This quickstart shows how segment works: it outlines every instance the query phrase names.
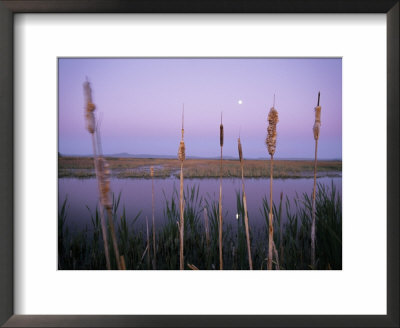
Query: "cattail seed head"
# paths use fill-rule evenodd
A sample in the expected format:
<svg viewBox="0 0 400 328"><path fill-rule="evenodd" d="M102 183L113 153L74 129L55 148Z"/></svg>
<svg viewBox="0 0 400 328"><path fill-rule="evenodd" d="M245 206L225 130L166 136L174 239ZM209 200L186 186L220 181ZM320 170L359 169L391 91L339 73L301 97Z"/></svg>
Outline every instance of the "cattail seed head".
<svg viewBox="0 0 400 328"><path fill-rule="evenodd" d="M241 163L243 159L242 148L240 137L238 139L238 147L239 159Z"/></svg>
<svg viewBox="0 0 400 328"><path fill-rule="evenodd" d="M86 108L87 111L89 112L93 112L96 108L96 107L93 103L89 102L88 101Z"/></svg>
<svg viewBox="0 0 400 328"><path fill-rule="evenodd" d="M319 139L320 127L320 123L314 123L313 129L314 139L317 140Z"/></svg>
<svg viewBox="0 0 400 328"><path fill-rule="evenodd" d="M182 163L185 159L185 144L183 140L181 140L180 143L178 153L178 158Z"/></svg>
<svg viewBox="0 0 400 328"><path fill-rule="evenodd" d="M152 165L150 168L150 176L153 177L154 177L154 169Z"/></svg>
<svg viewBox="0 0 400 328"><path fill-rule="evenodd" d="M185 151L184 134L184 109L183 107L182 114L182 122L181 135L181 139L178 151L178 158L182 163L185 159Z"/></svg>
<svg viewBox="0 0 400 328"><path fill-rule="evenodd" d="M85 111L86 128L92 135L95 131L95 120L94 111L96 107L95 106L92 101L92 93L91 89L90 84L87 80L83 85L84 90L85 102L86 102Z"/></svg>
<svg viewBox="0 0 400 328"><path fill-rule="evenodd" d="M269 154L272 156L274 155L276 148L276 136L277 138L276 126L279 121L278 117L278 113L276 109L272 106L268 115L268 120L269 124L267 130L267 134L266 143L268 150Z"/></svg>
<svg viewBox="0 0 400 328"><path fill-rule="evenodd" d="M316 108L315 106L315 122L321 123L321 106L317 106Z"/></svg>
<svg viewBox="0 0 400 328"><path fill-rule="evenodd" d="M220 146L223 147L224 139L224 130L222 122L220 125Z"/></svg>
<svg viewBox="0 0 400 328"><path fill-rule="evenodd" d="M317 140L319 139L320 128L321 124L321 106L317 106L316 108L315 106L315 122L313 127L314 139Z"/></svg>

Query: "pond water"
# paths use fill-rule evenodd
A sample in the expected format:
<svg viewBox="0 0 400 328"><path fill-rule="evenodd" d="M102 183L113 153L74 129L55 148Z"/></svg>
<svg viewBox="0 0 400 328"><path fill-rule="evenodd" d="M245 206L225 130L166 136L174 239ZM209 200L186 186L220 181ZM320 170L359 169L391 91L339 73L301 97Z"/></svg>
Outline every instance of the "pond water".
<svg viewBox="0 0 400 328"><path fill-rule="evenodd" d="M66 178L60 178L58 182L59 192L59 210L67 196L68 197L67 224L71 230L81 230L86 226L91 229L91 220L88 207L93 214L98 203L97 179L93 178L88 179ZM124 207L125 209L128 223L141 211L139 218L134 225L135 229L145 229L146 215L151 226L152 214L152 179L121 179L113 178L111 182L111 189L115 195L121 194L121 199L118 214L121 215ZM269 179L245 179L245 187L250 225L254 227L265 227L265 218L260 211L262 207L262 199L269 195ZM174 189L179 190L179 179L173 178L154 179L155 215L155 226L160 227L165 223L164 210L166 205L165 198L170 202ZM275 179L273 183L273 201L278 204L281 192L291 200L305 193L312 194L313 179L306 179ZM222 203L224 216L224 223L236 224L236 192L241 190L242 185L240 179L234 178L232 179L223 179L223 199ZM201 197L218 201L219 197L219 179L185 179L184 188L195 186L199 186L199 193ZM317 182L330 186L333 181L337 191L341 195L342 177L324 177L318 178Z"/></svg>

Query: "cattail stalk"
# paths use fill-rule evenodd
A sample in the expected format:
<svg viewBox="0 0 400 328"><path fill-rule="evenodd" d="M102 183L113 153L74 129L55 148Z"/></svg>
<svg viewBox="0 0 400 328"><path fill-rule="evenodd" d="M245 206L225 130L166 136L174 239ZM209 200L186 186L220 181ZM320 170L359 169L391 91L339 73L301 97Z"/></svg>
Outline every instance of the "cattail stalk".
<svg viewBox="0 0 400 328"><path fill-rule="evenodd" d="M320 95L319 91L318 96L317 108L315 106L315 122L313 128L314 137L315 141L315 149L314 172L314 183L313 187L312 208L312 215L311 238L311 264L314 269L315 267L315 249L316 227L316 219L315 215L316 209L315 201L316 195L316 184L317 162L317 156L318 142L320 130L321 122L321 116Z"/></svg>
<svg viewBox="0 0 400 328"><path fill-rule="evenodd" d="M99 170L97 148L95 130L96 132L95 118L94 114L95 106L92 100L92 94L90 84L87 80L83 86L86 105L85 111L86 127L88 131L91 135L93 151L94 157L93 155L94 161L95 171L98 183L99 194L101 194L101 186ZM111 268L109 252L107 236L106 228L103 210L103 206L101 206L100 211L100 217L102 230L102 234L104 246L106 262L106 266L109 271Z"/></svg>
<svg viewBox="0 0 400 328"><path fill-rule="evenodd" d="M120 260L121 258L119 254L117 238L115 232L113 217L111 210L111 206L107 208L108 220L108 224L110 228L111 238L112 239L115 256L115 261L117 262L117 266L118 270L122 270L121 262Z"/></svg>
<svg viewBox="0 0 400 328"><path fill-rule="evenodd" d="M243 157L241 141L239 136L238 141L238 147L239 157L241 168L242 183L243 195L243 200L244 210L245 222L246 238L247 242L248 254L249 266L250 270L253 270L252 259L251 252L251 248L249 230L249 226L247 210L247 202L245 190L244 179L244 168Z"/></svg>
<svg viewBox="0 0 400 328"><path fill-rule="evenodd" d="M283 221L281 217L280 216L280 255L281 263L283 263ZM281 192L280 197L280 214L281 212L281 208L283 197L283 192ZM279 215L281 216L281 214Z"/></svg>
<svg viewBox="0 0 400 328"><path fill-rule="evenodd" d="M181 162L180 177L180 220L179 224L180 242L180 270L184 270L184 205L183 184L184 180L183 173L183 165L185 158L185 154L184 131L184 108L183 106L182 116L182 120L181 139L178 152L178 157Z"/></svg>
<svg viewBox="0 0 400 328"><path fill-rule="evenodd" d="M220 134L220 183L219 204L219 254L220 266L220 270L223 270L223 255L222 234L223 230L222 225L223 225L222 210L222 168L223 150L224 134L224 130L222 122L222 113L221 113Z"/></svg>
<svg viewBox="0 0 400 328"><path fill-rule="evenodd" d="M150 266L150 246L149 229L148 222L148 218L146 215L146 228L147 244L147 267L149 270Z"/></svg>
<svg viewBox="0 0 400 328"><path fill-rule="evenodd" d="M155 214L154 195L154 170L153 166L151 166L150 171L150 173L152 181L152 224L153 242L153 269L156 269L156 248L155 229Z"/></svg>
<svg viewBox="0 0 400 328"><path fill-rule="evenodd" d="M110 193L111 192L110 185L110 172L109 165L103 157L98 158L98 165L100 181L100 188L101 192L100 196L101 202L105 209L107 213L110 232L114 250L116 263L118 270L122 270L121 262L120 261L120 257L116 235L114 226L112 210L112 205Z"/></svg>
<svg viewBox="0 0 400 328"><path fill-rule="evenodd" d="M278 117L278 113L274 106L270 109L270 111L268 115L268 119L269 125L268 124L266 143L268 151L270 155L270 200L269 223L269 235L268 258L268 262L267 264L268 270L272 270L273 250L274 245L273 236L273 202L272 198L273 182L273 158L276 148L276 136L277 138L276 126L279 120ZM275 106L275 99L274 104Z"/></svg>
<svg viewBox="0 0 400 328"><path fill-rule="evenodd" d="M124 257L122 254L120 257L121 268L122 270L126 270L126 266L125 262Z"/></svg>

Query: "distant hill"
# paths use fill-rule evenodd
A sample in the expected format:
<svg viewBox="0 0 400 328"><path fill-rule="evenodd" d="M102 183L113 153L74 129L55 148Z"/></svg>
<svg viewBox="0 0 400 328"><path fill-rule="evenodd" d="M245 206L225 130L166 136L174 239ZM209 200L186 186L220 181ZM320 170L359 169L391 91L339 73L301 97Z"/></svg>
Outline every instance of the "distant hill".
<svg viewBox="0 0 400 328"><path fill-rule="evenodd" d="M128 158L160 158L171 159L175 159L178 157L175 155L165 155L145 154L131 154L124 152L125 153L108 154L104 155L107 157ZM219 159L219 157L218 156L214 157L210 157L192 156L188 156L185 158L190 159ZM224 159L236 159L235 157L229 156L224 156Z"/></svg>
<svg viewBox="0 0 400 328"><path fill-rule="evenodd" d="M171 159L176 159L178 155L167 155L145 154L132 154L125 152L120 153L110 154L105 154L104 157L123 158L138 158ZM186 159L219 159L219 156L210 157L192 156L187 156ZM281 157L283 158L274 158L277 160L315 160L312 158L287 158ZM92 157L92 154L83 155L65 154L58 153L59 157L63 156L84 157ZM222 157L226 160L235 160L239 158L232 156L224 156ZM265 160L270 158L266 156L267 157L249 158L244 159L259 160ZM341 161L341 159L317 159L320 161Z"/></svg>

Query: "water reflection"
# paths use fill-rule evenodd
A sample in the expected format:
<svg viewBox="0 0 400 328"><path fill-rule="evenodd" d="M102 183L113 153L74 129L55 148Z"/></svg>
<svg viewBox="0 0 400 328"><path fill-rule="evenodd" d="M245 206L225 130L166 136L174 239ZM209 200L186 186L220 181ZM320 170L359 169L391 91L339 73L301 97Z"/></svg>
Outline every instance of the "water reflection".
<svg viewBox="0 0 400 328"><path fill-rule="evenodd" d="M60 178L59 183L59 209L67 196L69 205L68 210L67 224L72 230L85 228L85 224L91 228L91 221L88 208L94 213L95 209L98 204L98 192L96 179ZM146 215L151 221L152 213L152 188L150 179L111 179L111 188L115 195L121 194L120 206L118 212L120 216L124 206L126 211L128 222L131 221L141 210L141 214L135 226L136 229L144 229ZM254 227L263 227L266 219L261 215L262 199L269 194L269 179L245 179L245 184L250 224ZM166 179L154 179L155 201L155 223L159 228L165 221L164 215L165 197L170 201L174 189L179 189L179 179L173 178ZM291 200L305 192L311 194L313 186L313 179L274 179L273 202L279 202L281 192ZM236 192L241 190L241 179L233 179L223 179L223 212L228 214L224 218L224 222L236 225ZM199 186L200 196L218 201L219 195L219 179L188 179L184 183L185 187ZM330 186L332 181L341 195L342 183L341 177L327 178L318 178L318 182Z"/></svg>

